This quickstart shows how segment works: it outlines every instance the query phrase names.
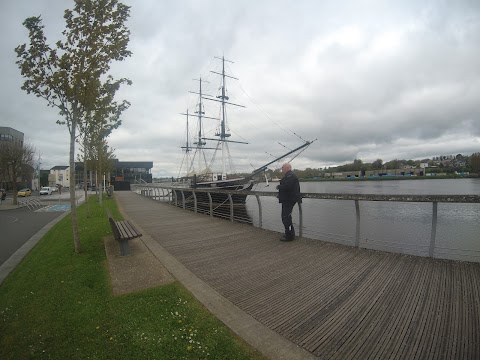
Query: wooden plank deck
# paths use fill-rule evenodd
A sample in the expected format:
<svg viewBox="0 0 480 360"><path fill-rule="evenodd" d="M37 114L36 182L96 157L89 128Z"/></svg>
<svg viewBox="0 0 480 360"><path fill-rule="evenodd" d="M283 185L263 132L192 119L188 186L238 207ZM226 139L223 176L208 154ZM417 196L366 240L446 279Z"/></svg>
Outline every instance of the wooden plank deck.
<svg viewBox="0 0 480 360"><path fill-rule="evenodd" d="M433 259L359 249L307 239L300 239L293 242L281 242L277 233L202 215L144 198L132 192L117 192L116 196L128 216L172 255L197 276L238 307L266 326L320 358L324 359L480 359L480 264Z"/></svg>

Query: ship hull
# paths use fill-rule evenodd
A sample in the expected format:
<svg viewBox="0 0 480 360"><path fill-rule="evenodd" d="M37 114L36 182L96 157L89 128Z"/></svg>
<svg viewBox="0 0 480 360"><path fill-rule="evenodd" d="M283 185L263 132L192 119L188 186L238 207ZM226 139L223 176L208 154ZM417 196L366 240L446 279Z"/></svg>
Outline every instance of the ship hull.
<svg viewBox="0 0 480 360"><path fill-rule="evenodd" d="M252 189L254 183L250 184L237 185L236 187L199 187L199 189L211 190L210 194L206 192L195 191L198 212L209 214L212 209L214 216L224 218L231 218L231 206L229 196L229 194L221 193L216 193L215 190L236 190L234 193L230 194L232 200L233 210L233 219L239 221L248 223L252 223L251 219L247 212L245 204L248 195L244 192ZM193 210L195 206L195 198L193 194L194 192L192 188L180 188L172 190L176 196L177 206L187 208Z"/></svg>

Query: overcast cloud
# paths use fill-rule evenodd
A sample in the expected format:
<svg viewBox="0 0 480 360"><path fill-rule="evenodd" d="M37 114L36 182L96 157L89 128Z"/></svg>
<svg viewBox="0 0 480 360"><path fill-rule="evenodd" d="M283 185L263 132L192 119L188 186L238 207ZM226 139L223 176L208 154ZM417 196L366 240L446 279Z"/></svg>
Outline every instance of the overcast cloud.
<svg viewBox="0 0 480 360"><path fill-rule="evenodd" d="M291 149L303 143L292 132L307 140L319 139L292 162L295 168L332 166L360 159L364 161L403 159L419 159L441 155L471 154L480 150L480 1L320 1L310 0L283 1L129 0L123 2L131 7L130 28L132 57L112 67L113 76L131 78L133 85L122 90L118 98L130 101L132 105L122 118L123 124L108 140L120 161L154 161L153 176L176 176L182 159L181 147L185 139L185 118L180 112L195 110L196 97L187 91L198 91L198 83L192 80L201 77L209 81L204 91L215 96L220 78L209 71L219 71L221 63L213 57L222 55L236 63L227 66L227 74L240 78L239 82L228 80L230 101L244 105L245 109L231 107L228 118L233 140L248 141L250 145L231 144L230 150L238 171L250 171L286 151L279 143ZM73 1L57 0L4 0L0 14L1 50L0 126L8 126L23 132L27 141L37 148L42 158L41 169L48 169L56 165L68 165L68 128L56 124L58 114L43 101L20 90L23 80L16 64L15 47L29 41L22 21L29 16L42 15L49 44L55 44L64 28L63 10L73 7ZM209 102L204 105L208 116L219 116L218 103ZM207 136L213 135L215 120L204 120Z"/></svg>

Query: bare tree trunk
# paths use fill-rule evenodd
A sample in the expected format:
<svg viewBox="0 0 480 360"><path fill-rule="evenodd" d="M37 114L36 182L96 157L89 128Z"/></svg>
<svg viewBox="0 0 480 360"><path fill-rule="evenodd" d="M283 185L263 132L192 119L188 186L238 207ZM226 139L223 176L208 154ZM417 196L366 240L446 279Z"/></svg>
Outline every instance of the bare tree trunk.
<svg viewBox="0 0 480 360"><path fill-rule="evenodd" d="M70 195L71 215L73 231L74 243L74 248L76 253L81 253L80 239L78 229L77 213L76 209L75 186L75 160L74 162L75 144L76 122L72 121L72 125L70 131L70 155L69 153L70 179L69 183L70 185Z"/></svg>
<svg viewBox="0 0 480 360"><path fill-rule="evenodd" d="M87 218L90 218L90 210L88 201L87 182L87 157L88 149L87 138L85 134L84 136L84 145L83 143L84 149L84 162L83 181L84 195L86 206L86 214Z"/></svg>
<svg viewBox="0 0 480 360"><path fill-rule="evenodd" d="M103 156L102 151L99 151L98 154L99 163L98 167L99 167L100 178L99 197L100 206L102 207L103 205L102 198L103 200L103 179L102 162L102 158Z"/></svg>
<svg viewBox="0 0 480 360"><path fill-rule="evenodd" d="M17 205L18 203L17 192L18 194L17 181L17 173L16 164L13 164L12 167L12 185L13 195L12 202L13 200L13 205Z"/></svg>
<svg viewBox="0 0 480 360"><path fill-rule="evenodd" d="M88 202L87 182L87 167L86 152L84 154L84 170L83 175L84 193L86 206L87 214L87 218L90 218L90 210Z"/></svg>

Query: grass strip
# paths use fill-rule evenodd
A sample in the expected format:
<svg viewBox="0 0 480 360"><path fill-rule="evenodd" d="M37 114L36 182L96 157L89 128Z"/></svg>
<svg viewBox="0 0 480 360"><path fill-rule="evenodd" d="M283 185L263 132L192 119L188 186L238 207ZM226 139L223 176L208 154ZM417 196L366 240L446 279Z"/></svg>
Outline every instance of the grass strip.
<svg viewBox="0 0 480 360"><path fill-rule="evenodd" d="M78 219L82 249L82 254L74 254L71 218L67 216L47 233L0 287L0 359L157 359L265 359L261 355L236 336L222 323L209 313L179 282L117 297L112 296L103 237L112 235L104 207L109 207L116 218L121 218L114 199L105 198L101 208L94 195L89 199L90 217L87 217L85 204L78 208Z"/></svg>

